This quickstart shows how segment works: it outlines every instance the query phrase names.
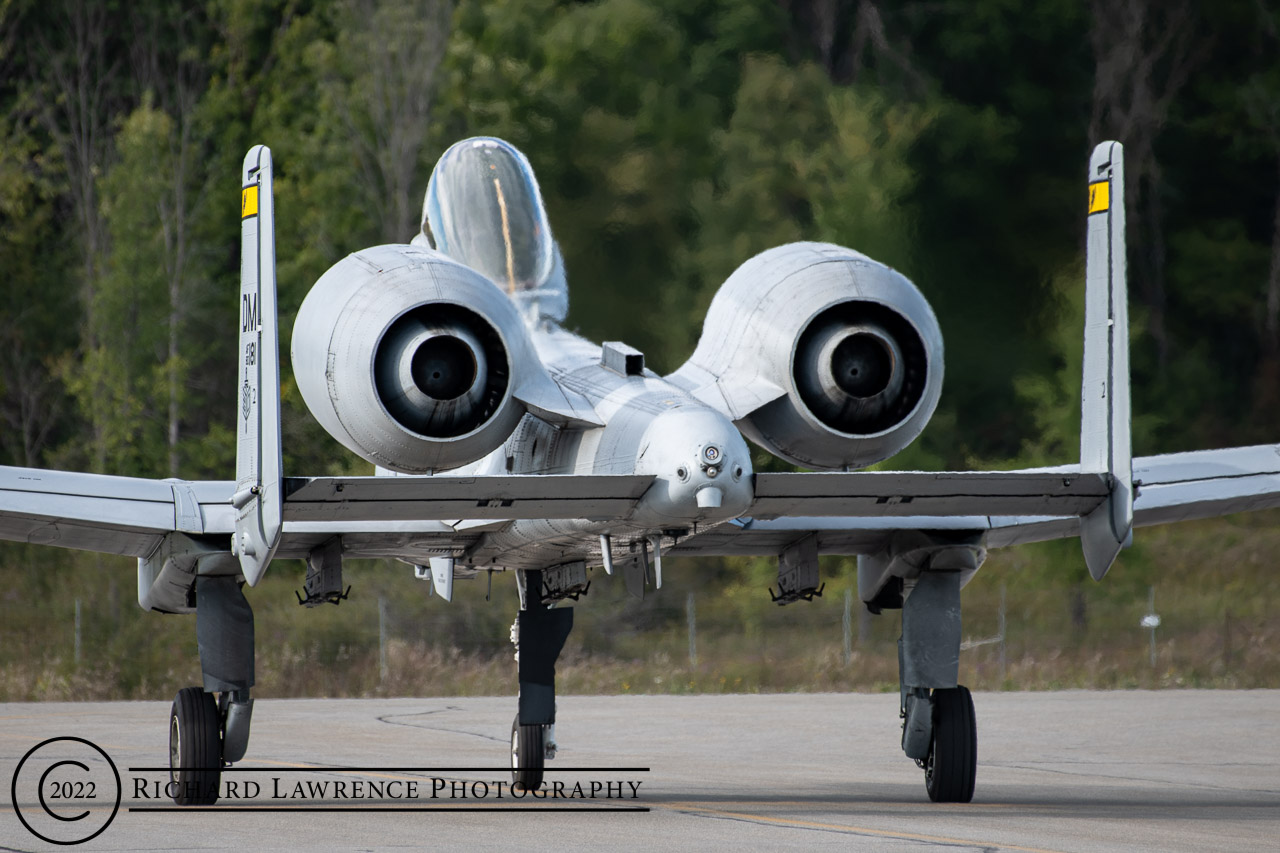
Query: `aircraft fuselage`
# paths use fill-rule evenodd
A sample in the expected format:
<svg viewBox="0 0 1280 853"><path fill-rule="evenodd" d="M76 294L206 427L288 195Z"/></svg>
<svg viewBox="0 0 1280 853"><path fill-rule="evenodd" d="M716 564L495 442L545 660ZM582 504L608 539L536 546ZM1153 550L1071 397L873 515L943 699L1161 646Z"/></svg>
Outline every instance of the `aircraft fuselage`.
<svg viewBox="0 0 1280 853"><path fill-rule="evenodd" d="M510 437L497 451L455 473L498 474L652 474L656 481L626 518L547 520L518 520L487 534L472 553L472 564L509 568L539 568L554 563L559 553L580 553L584 544L598 550L600 534L610 534L617 555L626 554L632 542L656 536L667 547L679 536L742 515L753 500L750 452L738 429L724 415L702 403L682 389L642 367L629 374L604 366L602 347L555 326L531 329L532 342L547 371L559 384L587 398L605 426L584 429L556 426L527 414Z"/></svg>

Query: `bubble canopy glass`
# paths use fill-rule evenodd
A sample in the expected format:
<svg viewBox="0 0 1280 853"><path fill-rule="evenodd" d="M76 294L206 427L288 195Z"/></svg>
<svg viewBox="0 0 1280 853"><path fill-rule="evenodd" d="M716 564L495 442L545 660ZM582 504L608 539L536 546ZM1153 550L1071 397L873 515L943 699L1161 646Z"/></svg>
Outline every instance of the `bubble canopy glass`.
<svg viewBox="0 0 1280 853"><path fill-rule="evenodd" d="M424 213L436 249L484 274L508 292L538 288L548 277L553 267L554 246L536 178L525 156L504 140L479 136L459 142L449 148L435 166L428 187Z"/></svg>

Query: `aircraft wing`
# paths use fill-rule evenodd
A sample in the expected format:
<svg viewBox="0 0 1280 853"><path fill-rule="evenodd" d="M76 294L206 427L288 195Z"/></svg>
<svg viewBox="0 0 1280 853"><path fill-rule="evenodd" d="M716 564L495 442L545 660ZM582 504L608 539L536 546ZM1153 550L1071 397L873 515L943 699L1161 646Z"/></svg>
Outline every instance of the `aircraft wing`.
<svg viewBox="0 0 1280 853"><path fill-rule="evenodd" d="M217 533L230 534L234 526L234 509L230 503L234 482L183 482L0 466L0 539L138 557L153 553L166 535L174 531L192 534Z"/></svg>
<svg viewBox="0 0 1280 853"><path fill-rule="evenodd" d="M779 554L804 537L817 533L818 551L827 554L870 554L884 549L894 531L913 530L981 533L988 548L1079 536L1081 519L1100 504L1107 491L1097 480L1081 478L1075 465L1058 468L998 473L976 472L875 472L847 474L758 474L757 500L749 516L681 540L670 553L689 556ZM1133 460L1134 525L1146 526L1280 506L1280 444L1137 457Z"/></svg>

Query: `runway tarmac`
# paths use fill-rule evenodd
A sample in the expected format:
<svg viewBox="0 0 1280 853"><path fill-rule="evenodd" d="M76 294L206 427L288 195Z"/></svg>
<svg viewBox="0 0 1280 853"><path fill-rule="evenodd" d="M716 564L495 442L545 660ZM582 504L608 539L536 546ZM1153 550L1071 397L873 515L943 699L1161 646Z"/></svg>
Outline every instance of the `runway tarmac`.
<svg viewBox="0 0 1280 853"><path fill-rule="evenodd" d="M561 749L547 776L569 794L600 784L595 799L497 797L497 781L507 782L508 741L514 698L425 698L378 700L258 700L248 758L222 777L240 787L210 810L146 811L174 805L153 795L167 774L141 769L166 765L169 702L0 704L0 772L5 802L0 812L0 850L66 850L29 833L14 810L10 783L25 755L45 739L73 736L95 743L118 768L123 798L111 823L111 772L104 757L78 741L59 741L36 750L17 775L17 810L44 835L65 840L101 827L101 833L75 850L237 849L244 850L548 849L841 850L1204 851L1280 849L1280 691L976 693L980 764L973 804L939 806L928 802L921 771L900 753L896 694L560 697L557 734ZM73 795L76 779L96 779L95 799L45 800L55 814L86 817L54 822L41 810L35 771L59 758L86 764L50 769L45 789ZM250 779L258 781L258 796L244 799ZM370 768L337 773L331 766Z"/></svg>

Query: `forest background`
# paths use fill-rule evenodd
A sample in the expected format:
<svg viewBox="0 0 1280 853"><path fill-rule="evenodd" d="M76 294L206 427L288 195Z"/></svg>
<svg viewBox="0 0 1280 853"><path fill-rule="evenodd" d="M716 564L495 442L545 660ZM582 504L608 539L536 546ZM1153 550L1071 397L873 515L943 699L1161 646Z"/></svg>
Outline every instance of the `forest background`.
<svg viewBox="0 0 1280 853"><path fill-rule="evenodd" d="M638 346L661 374L691 353L713 292L738 264L771 245L807 238L847 244L903 270L934 304L948 346L944 395L930 427L890 467L958 469L1064 463L1078 458L1085 164L1092 144L1112 137L1126 144L1136 454L1280 440L1280 10L1260 0L921 0L608 0L580 3L545 0L208 0L202 3L92 0L0 0L0 462L141 476L226 479L233 472L240 160L252 143L268 143L275 155L282 341L310 284L345 253L414 235L430 167L449 144L468 135L501 135L522 149L535 167L569 274L572 329ZM1074 541L997 552L966 592L966 681L977 687L1220 685L1280 687L1276 513L1142 532L1103 585L1088 582ZM668 570L665 590L638 603L598 578L560 669L566 691L880 689L894 686L896 620L851 610L852 559L824 559L827 594L811 605L770 605L771 560L683 560ZM464 588L453 606L431 599L403 564L350 565L351 601L309 612L291 604L304 567L282 561L250 596L258 615L259 682L265 695L509 693L515 684L504 633L515 608L508 578ZM131 561L17 545L0 547L0 698L162 698L198 678L193 621L134 608ZM371 472L323 433L304 408L284 353L285 469L291 476ZM1164 624L1155 634L1138 627L1154 596Z"/></svg>

